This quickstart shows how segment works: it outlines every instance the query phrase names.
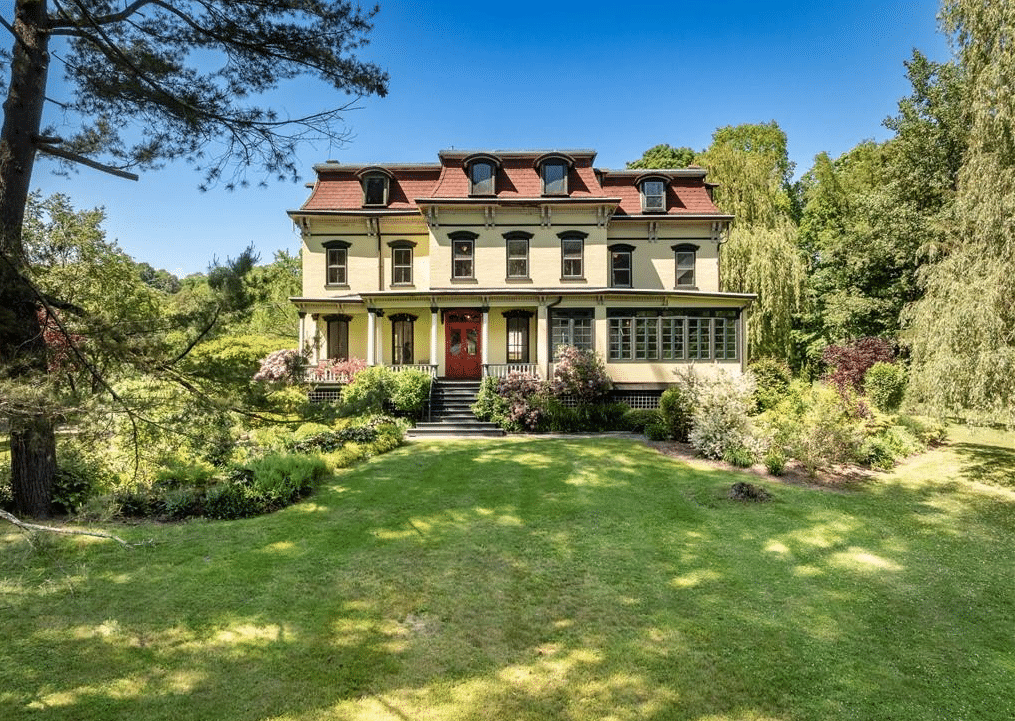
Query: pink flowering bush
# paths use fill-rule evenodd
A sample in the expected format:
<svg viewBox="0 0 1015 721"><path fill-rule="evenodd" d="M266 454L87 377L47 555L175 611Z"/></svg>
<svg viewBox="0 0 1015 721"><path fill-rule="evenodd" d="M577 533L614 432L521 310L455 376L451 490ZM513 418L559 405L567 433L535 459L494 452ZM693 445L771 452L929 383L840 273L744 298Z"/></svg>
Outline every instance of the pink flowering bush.
<svg viewBox="0 0 1015 721"><path fill-rule="evenodd" d="M571 396L581 402L592 402L600 399L608 394L612 388L612 383L606 371L604 362L595 352L583 350L573 346L560 346L557 350L557 358L552 379L550 383L550 393L557 398Z"/></svg>
<svg viewBox="0 0 1015 721"><path fill-rule="evenodd" d="M297 349L281 349L271 353L261 361L261 367L253 377L254 381L267 383L288 384L295 384L303 381L306 365L306 358Z"/></svg>
<svg viewBox="0 0 1015 721"><path fill-rule="evenodd" d="M506 378L485 378L481 386L473 411L479 419L496 423L506 430L515 432L538 430L543 419L544 384L535 376L529 373L511 371Z"/></svg>
<svg viewBox="0 0 1015 721"><path fill-rule="evenodd" d="M334 379L342 382L351 383L357 374L368 367L366 361L355 357L351 357L347 359L323 359L310 369L310 379L326 377L329 373Z"/></svg>

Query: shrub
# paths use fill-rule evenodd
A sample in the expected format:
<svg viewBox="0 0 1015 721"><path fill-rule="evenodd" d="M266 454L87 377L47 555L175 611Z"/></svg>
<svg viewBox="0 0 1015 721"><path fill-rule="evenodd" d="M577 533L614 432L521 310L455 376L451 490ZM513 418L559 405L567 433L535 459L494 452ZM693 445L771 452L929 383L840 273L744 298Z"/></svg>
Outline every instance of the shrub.
<svg viewBox="0 0 1015 721"><path fill-rule="evenodd" d="M695 388L692 426L687 440L706 458L721 459L729 451L737 452L741 449L755 449L759 444L755 437L749 416L754 404L753 394L755 387L751 373L735 376L720 372L714 379L698 381Z"/></svg>
<svg viewBox="0 0 1015 721"><path fill-rule="evenodd" d="M432 379L429 373L415 369L408 369L395 374L391 398L391 402L395 409L414 417L419 416L429 399Z"/></svg>
<svg viewBox="0 0 1015 721"><path fill-rule="evenodd" d="M858 393L863 390L863 382L865 374L876 362L891 362L894 354L890 342L882 338L868 337L845 344L828 346L823 353L823 361L830 367L825 379L844 394L851 391Z"/></svg>
<svg viewBox="0 0 1015 721"><path fill-rule="evenodd" d="M472 411L480 421L499 423L499 419L503 416L507 409L507 402L498 394L499 378L488 376L482 379L476 401L471 407Z"/></svg>
<svg viewBox="0 0 1015 721"><path fill-rule="evenodd" d="M768 472L774 476L781 476L785 473L786 459L785 455L780 449L774 448L770 448L764 457L763 461Z"/></svg>
<svg viewBox="0 0 1015 721"><path fill-rule="evenodd" d="M682 374L678 374L678 381L663 392L660 398L660 413L669 437L681 442L687 442L691 427L694 408L694 395L698 380L691 369Z"/></svg>
<svg viewBox="0 0 1015 721"><path fill-rule="evenodd" d="M360 415L370 413L380 413L391 399L396 383L395 373L385 366L372 366L359 371L350 383L343 388L342 395L342 412L346 415Z"/></svg>
<svg viewBox="0 0 1015 721"><path fill-rule="evenodd" d="M298 455L271 455L252 461L245 466L253 475L250 491L261 498L262 509L273 510L290 505L309 493L316 481L326 474L327 468L323 460L317 457Z"/></svg>
<svg viewBox="0 0 1015 721"><path fill-rule="evenodd" d="M722 460L731 465L742 468L749 468L754 464L756 457L755 452L748 448L743 446L736 446L726 449L723 454Z"/></svg>
<svg viewBox="0 0 1015 721"><path fill-rule="evenodd" d="M566 406L556 399L549 399L539 407L541 414L541 426L552 432L571 433L592 433L613 430L621 427L624 414L628 409L626 405L619 403L582 403L574 407Z"/></svg>
<svg viewBox="0 0 1015 721"><path fill-rule="evenodd" d="M478 399L474 407L478 406L485 414L489 412L488 420L496 423L506 430L514 432L538 430L544 417L545 402L543 385L537 377L527 373L513 371L505 378L497 379L492 391L496 398L491 398L489 392L482 400ZM481 392L491 387L481 386Z"/></svg>
<svg viewBox="0 0 1015 721"><path fill-rule="evenodd" d="M173 520L180 520L190 517L200 516L204 514L205 495L206 490L198 488L183 487L165 491L161 497L162 505L166 517Z"/></svg>
<svg viewBox="0 0 1015 721"><path fill-rule="evenodd" d="M322 359L313 368L309 369L309 377L328 375L339 381L348 383L353 381L358 373L368 367L365 360L354 357L346 359Z"/></svg>
<svg viewBox="0 0 1015 721"><path fill-rule="evenodd" d="M248 495L246 486L240 483L232 482L227 482L212 486L206 491L204 499L204 514L209 518L223 520L243 518L259 514L261 509L257 499Z"/></svg>
<svg viewBox="0 0 1015 721"><path fill-rule="evenodd" d="M868 369L863 380L863 386L865 395L874 406L883 412L890 413L897 411L902 403L906 387L906 371L900 364L881 362L877 362Z"/></svg>
<svg viewBox="0 0 1015 721"><path fill-rule="evenodd" d="M662 416L659 410L655 409L628 409L624 414L621 421L622 429L637 433L644 433L647 426L654 424L662 424Z"/></svg>
<svg viewBox="0 0 1015 721"><path fill-rule="evenodd" d="M94 496L101 491L108 481L107 473L102 458L78 443L72 441L59 443L57 466L52 489L52 508L55 513L75 514Z"/></svg>
<svg viewBox="0 0 1015 721"><path fill-rule="evenodd" d="M170 462L156 473L153 491L157 492L183 488L204 488L212 483L216 468L209 463L196 460L191 461L178 461Z"/></svg>
<svg viewBox="0 0 1015 721"><path fill-rule="evenodd" d="M757 359L751 363L750 370L755 378L756 386L754 397L758 410L762 412L775 407L785 395L789 388L792 378L792 373L787 362L781 359L767 357Z"/></svg>
<svg viewBox="0 0 1015 721"><path fill-rule="evenodd" d="M647 439L653 441L664 441L670 438L670 430L662 421L650 423L645 427L644 432Z"/></svg>
<svg viewBox="0 0 1015 721"><path fill-rule="evenodd" d="M940 444L947 438L947 429L945 425L935 419L918 416L899 415L896 420L898 424L906 429L925 446Z"/></svg>
<svg viewBox="0 0 1015 721"><path fill-rule="evenodd" d="M574 346L563 345L557 348L554 372L550 384L550 393L557 398L572 397L579 401L593 402L607 395L612 388L612 383L607 373L602 358L593 351L582 350Z"/></svg>
<svg viewBox="0 0 1015 721"><path fill-rule="evenodd" d="M307 361L306 356L297 349L280 349L273 352L261 360L260 368L253 377L253 381L283 385L293 385L301 383L305 380Z"/></svg>

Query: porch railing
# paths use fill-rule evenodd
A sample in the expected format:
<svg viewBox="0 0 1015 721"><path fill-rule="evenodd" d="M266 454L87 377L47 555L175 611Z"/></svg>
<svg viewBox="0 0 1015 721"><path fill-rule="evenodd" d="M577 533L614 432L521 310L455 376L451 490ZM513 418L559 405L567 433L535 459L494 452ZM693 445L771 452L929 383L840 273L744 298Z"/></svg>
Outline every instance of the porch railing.
<svg viewBox="0 0 1015 721"><path fill-rule="evenodd" d="M311 383L328 383L345 384L350 382L351 377L348 373L342 372L329 368L309 368L307 371L307 381ZM394 372L400 372L411 369L418 370L428 374L432 377L437 377L437 365L431 364L422 363L418 364L390 365L386 366Z"/></svg>
<svg viewBox="0 0 1015 721"><path fill-rule="evenodd" d="M505 364L485 364L483 369L484 375L488 377L505 378L512 372L526 373L539 378L541 375L538 364L516 363L509 363Z"/></svg>

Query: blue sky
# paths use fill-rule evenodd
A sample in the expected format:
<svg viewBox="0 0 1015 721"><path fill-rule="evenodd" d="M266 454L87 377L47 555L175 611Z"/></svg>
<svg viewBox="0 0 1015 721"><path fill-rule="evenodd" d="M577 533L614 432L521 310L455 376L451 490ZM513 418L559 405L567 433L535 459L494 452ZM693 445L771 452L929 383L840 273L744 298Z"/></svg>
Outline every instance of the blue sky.
<svg viewBox="0 0 1015 721"><path fill-rule="evenodd" d="M304 202L314 163L334 158L342 162L434 162L443 148L594 148L599 167L618 168L658 143L704 149L718 126L776 120L787 134L790 154L799 175L821 150L837 156L865 139L883 140L890 135L881 123L909 91L903 63L916 47L936 61L949 57L947 41L937 30L938 0L711 2L538 2L519 0L509 3L396 1L383 2L369 44L360 55L386 69L391 77L388 97L364 99L346 118L353 137L345 147L305 146L298 161L305 170L301 183L271 183L268 188L198 191L200 175L183 164L145 173L137 184L85 169L65 179L51 174L48 163L37 164L33 187L68 194L77 208L105 207L107 235L135 258L179 275L206 270L212 258L234 257L252 242L266 263L279 248L296 252L300 244L285 213ZM348 98L315 83L287 86L275 96L275 104L294 114L344 103ZM59 66L55 66L50 94L59 97Z"/></svg>

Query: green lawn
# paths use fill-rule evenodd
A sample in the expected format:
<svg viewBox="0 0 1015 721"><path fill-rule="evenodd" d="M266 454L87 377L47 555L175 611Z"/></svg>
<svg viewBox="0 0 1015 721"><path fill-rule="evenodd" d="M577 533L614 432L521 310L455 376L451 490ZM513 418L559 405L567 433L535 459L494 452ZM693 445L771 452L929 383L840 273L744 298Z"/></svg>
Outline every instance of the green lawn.
<svg viewBox="0 0 1015 721"><path fill-rule="evenodd" d="M29 544L22 533L0 526L0 719L392 719L693 719L699 721L870 719L1015 719L1015 455L1010 438L968 435L856 490L834 492L764 482L776 499L768 504L741 504L724 499L737 474L692 469L632 441L522 439L416 443L341 474L308 501L274 515L243 521L115 528L120 536L155 544L130 551L96 539L46 537Z"/></svg>

